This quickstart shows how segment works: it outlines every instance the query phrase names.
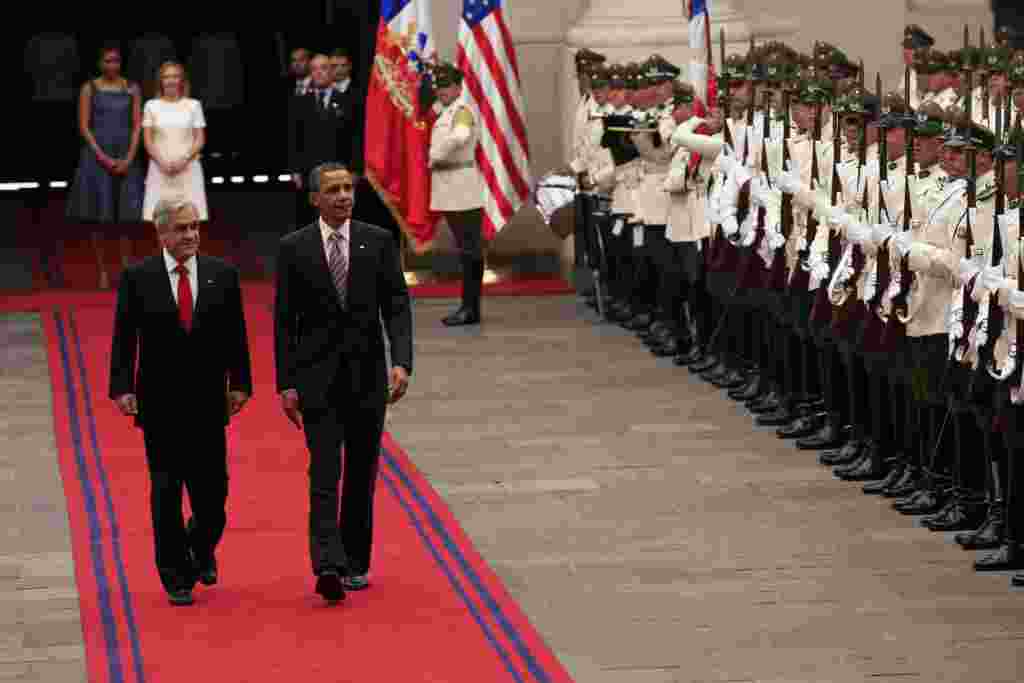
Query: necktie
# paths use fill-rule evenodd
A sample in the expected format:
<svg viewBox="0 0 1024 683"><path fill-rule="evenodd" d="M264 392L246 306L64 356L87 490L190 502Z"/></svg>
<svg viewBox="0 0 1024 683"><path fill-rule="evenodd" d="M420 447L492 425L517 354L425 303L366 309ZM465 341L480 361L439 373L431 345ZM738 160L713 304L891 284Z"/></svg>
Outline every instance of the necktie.
<svg viewBox="0 0 1024 683"><path fill-rule="evenodd" d="M333 232L329 238L331 245L329 263L328 262L330 272L338 293L339 301L344 310L346 307L346 296L348 264L342 246L343 238L339 232Z"/></svg>
<svg viewBox="0 0 1024 683"><path fill-rule="evenodd" d="M183 265L178 265L174 270L179 276L177 290L178 298L179 318L183 327L187 332L191 331L193 314L193 299L191 286L189 280L189 270Z"/></svg>

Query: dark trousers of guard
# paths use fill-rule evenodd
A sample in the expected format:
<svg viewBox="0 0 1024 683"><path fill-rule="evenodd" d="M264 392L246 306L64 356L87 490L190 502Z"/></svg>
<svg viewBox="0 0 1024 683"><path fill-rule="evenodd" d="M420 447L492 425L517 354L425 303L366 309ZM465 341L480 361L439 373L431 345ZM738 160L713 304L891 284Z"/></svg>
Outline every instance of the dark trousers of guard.
<svg viewBox="0 0 1024 683"><path fill-rule="evenodd" d="M223 424L193 426L188 429L165 427L144 429L144 443L151 484L150 503L155 546L156 564L162 584L168 592L193 588L197 579L197 563L204 564L212 557L222 537L227 522L225 508L228 491L226 436ZM183 495L187 489L193 519L187 524L182 514Z"/></svg>
<svg viewBox="0 0 1024 683"><path fill-rule="evenodd" d="M343 575L350 573L356 575L367 573L370 565L373 529L373 503L380 453L380 441L384 422L387 381L383 353L380 358L356 358L343 362L330 386L327 399L321 408L304 410L303 426L310 457L309 474L310 496L309 533L311 566L314 575L333 568Z"/></svg>
<svg viewBox="0 0 1024 683"><path fill-rule="evenodd" d="M627 217L620 213L612 213L608 220L609 228L607 245L610 274L609 287L611 302L608 318L618 321L629 320L633 315L629 305L633 284L633 233Z"/></svg>
<svg viewBox="0 0 1024 683"><path fill-rule="evenodd" d="M465 211L445 212L444 216L451 230L460 254L463 281L462 298L463 307L479 316L484 270L482 235L482 209L474 209Z"/></svg>

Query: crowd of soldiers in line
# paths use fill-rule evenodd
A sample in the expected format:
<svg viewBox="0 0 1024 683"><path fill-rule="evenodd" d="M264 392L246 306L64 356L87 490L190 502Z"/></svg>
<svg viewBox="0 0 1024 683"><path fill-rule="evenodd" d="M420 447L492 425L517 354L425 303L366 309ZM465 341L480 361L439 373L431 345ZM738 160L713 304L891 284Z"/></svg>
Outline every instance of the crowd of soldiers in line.
<svg viewBox="0 0 1024 683"><path fill-rule="evenodd" d="M706 97L680 78L680 69L657 54L644 62L616 65L589 49L575 54L582 96L574 123L571 168L577 180L577 235L596 280L586 299L606 318L634 331L655 356L668 357L747 407L755 421L817 456L839 479L863 483L864 493L890 499L894 508L934 531L952 532L963 549L981 551L973 560L978 572L1024 569L1021 487L1024 441L1024 392L1016 339L1024 339L1024 269L1019 228L1024 146L1024 53L1010 49L1007 32L999 31L990 45L965 33L963 49L942 52L922 27L907 26L904 37L905 79L888 90L833 45L817 43L809 56L776 42L753 46L745 56L722 56L716 94ZM1011 580L1024 586L1023 572Z"/></svg>

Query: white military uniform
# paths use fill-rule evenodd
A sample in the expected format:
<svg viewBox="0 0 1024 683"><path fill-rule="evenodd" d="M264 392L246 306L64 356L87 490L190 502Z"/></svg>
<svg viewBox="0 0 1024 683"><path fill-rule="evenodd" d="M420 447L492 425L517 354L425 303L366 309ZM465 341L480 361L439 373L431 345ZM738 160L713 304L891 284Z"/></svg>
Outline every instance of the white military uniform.
<svg viewBox="0 0 1024 683"><path fill-rule="evenodd" d="M466 211L483 207L483 182L474 160L479 138L477 119L465 98L461 97L450 105L444 108L433 127L429 155L431 163L431 210L442 212Z"/></svg>

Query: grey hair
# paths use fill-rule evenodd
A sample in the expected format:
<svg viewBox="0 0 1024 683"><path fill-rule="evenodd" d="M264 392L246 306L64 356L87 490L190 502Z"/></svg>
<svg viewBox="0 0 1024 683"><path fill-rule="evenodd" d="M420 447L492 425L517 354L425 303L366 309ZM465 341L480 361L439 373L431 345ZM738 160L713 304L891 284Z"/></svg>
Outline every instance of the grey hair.
<svg viewBox="0 0 1024 683"><path fill-rule="evenodd" d="M347 171L351 172L346 165L339 162L332 162L321 163L310 171L308 182L310 192L316 193L320 192L322 175L325 173L340 171Z"/></svg>
<svg viewBox="0 0 1024 683"><path fill-rule="evenodd" d="M155 206L153 212L153 221L158 229L164 228L172 222L175 215L186 208L194 208L193 203L186 199L178 197L160 199Z"/></svg>

